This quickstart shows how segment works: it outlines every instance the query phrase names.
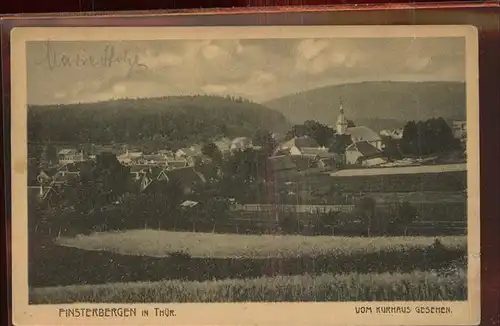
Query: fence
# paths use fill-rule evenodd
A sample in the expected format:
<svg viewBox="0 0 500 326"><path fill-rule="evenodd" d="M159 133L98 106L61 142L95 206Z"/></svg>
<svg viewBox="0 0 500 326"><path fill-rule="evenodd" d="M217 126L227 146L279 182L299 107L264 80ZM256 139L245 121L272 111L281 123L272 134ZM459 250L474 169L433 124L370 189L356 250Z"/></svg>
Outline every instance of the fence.
<svg viewBox="0 0 500 326"><path fill-rule="evenodd" d="M261 204L244 204L242 205L238 205L232 209L236 211L257 212L274 212L272 211L291 213L323 213L340 212L349 213L354 209L354 205L283 205Z"/></svg>

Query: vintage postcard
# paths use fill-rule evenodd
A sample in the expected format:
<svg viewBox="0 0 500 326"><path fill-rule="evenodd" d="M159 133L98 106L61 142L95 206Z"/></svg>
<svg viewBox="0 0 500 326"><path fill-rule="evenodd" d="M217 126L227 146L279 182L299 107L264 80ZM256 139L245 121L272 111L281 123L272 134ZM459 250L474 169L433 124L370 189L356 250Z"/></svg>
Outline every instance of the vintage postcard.
<svg viewBox="0 0 500 326"><path fill-rule="evenodd" d="M11 34L12 93L11 128L12 162L13 314L15 325L471 325L480 322L478 30L470 26L261 26L253 27L15 28Z"/></svg>

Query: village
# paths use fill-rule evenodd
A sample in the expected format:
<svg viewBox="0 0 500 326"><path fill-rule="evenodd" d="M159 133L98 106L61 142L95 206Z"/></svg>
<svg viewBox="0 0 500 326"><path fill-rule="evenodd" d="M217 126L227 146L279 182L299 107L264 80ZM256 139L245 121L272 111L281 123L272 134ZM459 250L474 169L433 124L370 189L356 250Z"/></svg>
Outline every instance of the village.
<svg viewBox="0 0 500 326"><path fill-rule="evenodd" d="M348 140L343 149L335 151L319 144L314 138L307 135L297 136L287 139L276 133L270 133L271 148L264 149L262 145L254 145L250 137L220 137L202 144L196 144L175 150L164 149L151 153L145 153L138 148L125 144L91 145L88 150L75 147L58 148L56 156L51 160L47 158L36 166L32 164L29 169L28 184L30 199L46 205L59 205L62 194L82 180L83 171L93 165L99 157L106 157L117 162L127 170L128 179L120 193L147 194L168 194L168 184L175 184L184 196L178 205L182 209L194 209L201 201L197 190L216 184L233 173L237 174L243 164L257 164L249 170L262 170L259 164L264 166L263 181L255 187L258 172L246 172L244 183L231 185L236 188L243 186L253 190L254 197L233 195L218 190L200 197L214 196L225 201L232 212L238 212L238 226L246 220L257 221L279 220L279 215L291 214L302 215L348 213L354 210L358 201L368 194L379 202L385 203L388 197L383 194L408 193L411 189L398 189L401 175L416 178L412 184L421 187L433 172L446 176L455 184L456 173L465 173L467 164L440 164L436 155L428 155L424 157L389 157L384 150L388 141L398 142L403 136L403 129L384 130L378 133L365 126L355 126L354 121L348 119L341 104L336 125L332 127L336 132L336 137ZM115 208L121 205L123 195L118 195L102 204L92 203L93 209ZM465 143L465 122L456 122L453 126L454 137ZM447 188L447 182L437 184L431 181L429 190L438 191L450 189L434 189L436 185ZM258 154L260 162L249 163L249 152ZM231 170L223 169L223 162L230 162L235 166ZM460 184L451 186L452 190L460 190L464 186ZM75 210L70 202L65 209ZM261 196L255 192L269 195Z"/></svg>

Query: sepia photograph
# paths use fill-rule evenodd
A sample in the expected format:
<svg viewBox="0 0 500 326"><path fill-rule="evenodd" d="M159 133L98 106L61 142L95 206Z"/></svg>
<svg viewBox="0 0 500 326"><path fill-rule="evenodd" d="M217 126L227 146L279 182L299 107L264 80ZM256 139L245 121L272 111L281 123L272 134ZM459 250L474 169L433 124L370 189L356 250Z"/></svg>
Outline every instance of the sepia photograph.
<svg viewBox="0 0 500 326"><path fill-rule="evenodd" d="M12 34L12 193L14 276L14 307L22 320L80 324L99 318L101 322L168 322L204 323L208 321L256 324L313 321L321 323L385 324L470 323L479 322L479 131L477 81L477 32L469 26L415 26L399 29L379 27L322 27L102 28L15 29ZM213 304L225 303L207 320L185 304L195 304L208 314ZM258 317L247 309L257 303L265 311ZM39 312L37 319L23 316L34 308ZM151 311L135 309L135 303L151 307ZM287 309L309 315L295 318Z"/></svg>

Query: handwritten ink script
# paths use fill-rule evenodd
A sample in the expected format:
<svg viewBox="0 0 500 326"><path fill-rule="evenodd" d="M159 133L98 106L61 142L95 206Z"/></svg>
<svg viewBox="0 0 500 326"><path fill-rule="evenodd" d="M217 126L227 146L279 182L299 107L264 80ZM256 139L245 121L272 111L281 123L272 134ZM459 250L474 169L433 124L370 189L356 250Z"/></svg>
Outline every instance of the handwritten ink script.
<svg viewBox="0 0 500 326"><path fill-rule="evenodd" d="M97 318L95 317L104 318L124 318L141 316L142 317L149 317L150 315L156 317L175 317L176 313L174 309L164 308L156 308L151 309L142 309L132 308L59 308L58 313L59 317L64 318Z"/></svg>
<svg viewBox="0 0 500 326"><path fill-rule="evenodd" d="M99 54L95 55L86 53L82 51L74 54L70 54L58 52L50 41L46 41L46 48L43 59L36 63L40 65L42 64L47 65L50 70L66 68L75 68L92 67L96 68L100 67L107 68L117 65L127 65L129 74L138 69L148 69L147 65L141 62L139 54L124 50L125 51L117 51L114 45L105 45Z"/></svg>

